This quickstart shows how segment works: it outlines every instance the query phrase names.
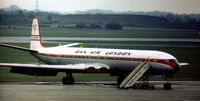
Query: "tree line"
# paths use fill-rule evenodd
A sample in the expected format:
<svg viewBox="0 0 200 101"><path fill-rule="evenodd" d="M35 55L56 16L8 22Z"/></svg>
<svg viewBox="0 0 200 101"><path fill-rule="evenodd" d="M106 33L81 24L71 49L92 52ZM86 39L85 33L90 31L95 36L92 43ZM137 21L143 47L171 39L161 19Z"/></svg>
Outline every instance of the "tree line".
<svg viewBox="0 0 200 101"><path fill-rule="evenodd" d="M1 8L0 13L0 25L31 25L33 18L38 17L40 20L40 24L56 24L60 25L60 27L64 28L66 24L76 24L75 28L102 28L103 26L107 29L121 29L122 26L139 27L168 28L183 28L196 29L200 29L200 19L199 21L196 19L189 16L185 16L184 19L182 17L176 16L172 14L169 14L164 17L153 16L145 15L141 15L121 14L69 14L65 15L57 13L45 12L39 12L41 11L36 12L32 11L18 10L14 12L2 10Z"/></svg>

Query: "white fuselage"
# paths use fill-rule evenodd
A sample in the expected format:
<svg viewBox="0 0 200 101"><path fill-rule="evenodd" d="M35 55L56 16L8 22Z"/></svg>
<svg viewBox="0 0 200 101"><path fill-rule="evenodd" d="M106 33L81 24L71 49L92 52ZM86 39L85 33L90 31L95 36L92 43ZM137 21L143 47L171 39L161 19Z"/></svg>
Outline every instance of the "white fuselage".
<svg viewBox="0 0 200 101"><path fill-rule="evenodd" d="M77 48L71 47L69 46L73 44L70 44L62 46L52 47L44 47L41 42L41 36L40 31L39 22L38 18L37 18L33 20L31 37L30 48L30 49L38 52L31 53L40 60L48 64L62 65L73 64L92 64L99 67L95 67L95 69L106 67L103 69L108 69L110 73L118 74L120 73L124 74L125 73L127 74L137 67L138 64L144 61L148 60L148 61L150 65L150 70L149 70L151 74L166 74L170 73L175 72L179 69L179 64L175 57L167 53L158 51L135 50L115 49L92 48ZM95 64L99 64L100 65L95 65ZM73 67L72 70L74 70Z"/></svg>
<svg viewBox="0 0 200 101"><path fill-rule="evenodd" d="M150 71L151 74L165 74L173 72L176 67L178 64L176 58L169 54L164 52L156 51L135 50L115 49L92 48L80 48L72 47L59 46L55 47L43 48L37 49L38 53L36 54L32 54L42 61L48 64L55 64L59 65L88 63L100 63L105 64L110 67L110 72L116 74L120 72L123 73L131 72L137 65L144 61L148 60L151 68Z"/></svg>

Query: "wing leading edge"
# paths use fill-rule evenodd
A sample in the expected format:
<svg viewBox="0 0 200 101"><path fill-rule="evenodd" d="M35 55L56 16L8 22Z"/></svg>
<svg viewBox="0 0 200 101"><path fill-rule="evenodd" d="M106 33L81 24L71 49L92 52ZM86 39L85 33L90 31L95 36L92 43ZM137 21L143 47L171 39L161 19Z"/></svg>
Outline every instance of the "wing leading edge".
<svg viewBox="0 0 200 101"><path fill-rule="evenodd" d="M21 68L25 68L29 69L27 68L38 69L46 69L53 70L62 71L60 72L68 70L77 71L92 72L108 72L109 68L110 70L109 66L105 65L106 64L96 63L80 64L76 64L60 65L54 65L38 64L28 64L12 63L0 63L0 66L8 67Z"/></svg>
<svg viewBox="0 0 200 101"><path fill-rule="evenodd" d="M0 44L0 46L2 46L15 49L26 51L32 52L36 52L38 51L32 50L28 48L17 46L6 44Z"/></svg>

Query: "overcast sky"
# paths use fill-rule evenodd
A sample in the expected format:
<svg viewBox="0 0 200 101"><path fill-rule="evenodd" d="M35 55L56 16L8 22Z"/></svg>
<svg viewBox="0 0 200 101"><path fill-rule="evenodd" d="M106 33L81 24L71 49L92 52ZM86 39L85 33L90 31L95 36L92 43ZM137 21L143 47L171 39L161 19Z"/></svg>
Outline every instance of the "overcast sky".
<svg viewBox="0 0 200 101"><path fill-rule="evenodd" d="M67 12L82 11L90 9L100 9L118 11L164 11L182 14L185 13L189 14L194 13L199 13L200 15L200 0L38 0L39 9L41 10L50 11ZM24 9L32 10L36 9L36 0L0 0L0 8L4 8L14 4Z"/></svg>

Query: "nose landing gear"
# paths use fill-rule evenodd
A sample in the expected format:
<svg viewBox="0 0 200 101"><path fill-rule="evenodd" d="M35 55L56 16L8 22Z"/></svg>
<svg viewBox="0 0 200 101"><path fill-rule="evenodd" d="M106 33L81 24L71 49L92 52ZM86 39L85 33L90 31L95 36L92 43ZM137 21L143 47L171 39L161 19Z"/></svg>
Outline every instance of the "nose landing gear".
<svg viewBox="0 0 200 101"><path fill-rule="evenodd" d="M163 87L165 90L169 90L172 89L171 84L172 83L168 83L168 82L164 84Z"/></svg>
<svg viewBox="0 0 200 101"><path fill-rule="evenodd" d="M172 75L165 75L165 79L167 82L168 83L164 83L163 88L163 89L168 90L172 89L171 84L170 82L169 84L169 78L172 78L174 76Z"/></svg>

